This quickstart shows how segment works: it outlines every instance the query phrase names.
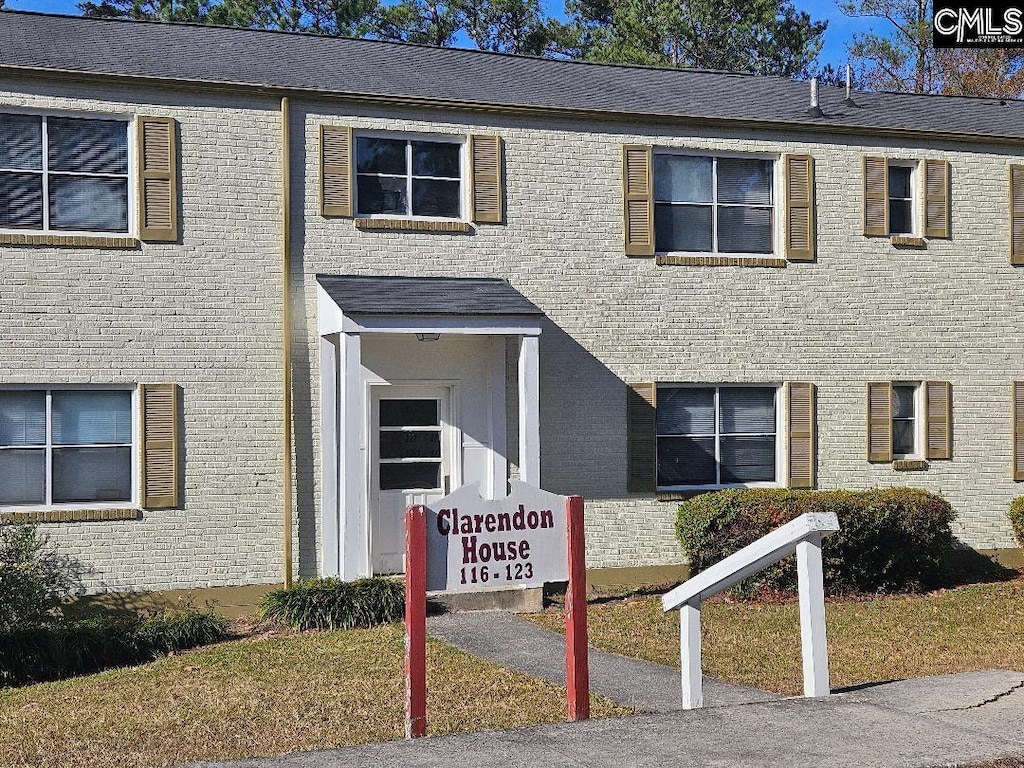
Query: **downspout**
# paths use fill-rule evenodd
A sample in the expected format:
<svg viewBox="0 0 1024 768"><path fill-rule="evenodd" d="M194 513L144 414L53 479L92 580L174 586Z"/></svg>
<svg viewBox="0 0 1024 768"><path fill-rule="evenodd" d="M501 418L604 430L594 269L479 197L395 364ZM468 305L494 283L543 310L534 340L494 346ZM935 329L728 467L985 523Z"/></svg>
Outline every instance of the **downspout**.
<svg viewBox="0 0 1024 768"><path fill-rule="evenodd" d="M282 97L281 102L281 207L282 338L283 362L283 572L284 587L292 585L293 557L292 533L293 525L292 437L292 372L291 349L291 269L290 247L291 237L290 214L290 114L288 97Z"/></svg>

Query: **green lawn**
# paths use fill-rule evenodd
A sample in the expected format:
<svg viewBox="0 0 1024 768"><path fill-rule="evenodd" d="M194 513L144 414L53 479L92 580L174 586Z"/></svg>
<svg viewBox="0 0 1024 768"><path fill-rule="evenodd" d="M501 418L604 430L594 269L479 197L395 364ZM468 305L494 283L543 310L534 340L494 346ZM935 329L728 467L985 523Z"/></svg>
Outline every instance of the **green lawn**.
<svg viewBox="0 0 1024 768"><path fill-rule="evenodd" d="M825 606L832 687L893 679L993 668L1024 670L1024 579L1010 582L968 586L916 596L885 597L869 600L829 601ZM712 600L702 610L704 672L710 676L783 694L797 695L802 691L798 610L795 603L741 603ZM658 597L642 597L591 605L589 612L589 638L594 647L679 667L679 613L663 614ZM531 617L537 623L555 630L563 629L560 608Z"/></svg>

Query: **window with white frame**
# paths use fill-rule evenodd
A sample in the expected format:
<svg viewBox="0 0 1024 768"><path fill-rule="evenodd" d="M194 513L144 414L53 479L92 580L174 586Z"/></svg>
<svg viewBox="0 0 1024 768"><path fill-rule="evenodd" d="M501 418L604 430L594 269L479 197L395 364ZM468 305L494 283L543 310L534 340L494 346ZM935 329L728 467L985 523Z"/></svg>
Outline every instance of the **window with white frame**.
<svg viewBox="0 0 1024 768"><path fill-rule="evenodd" d="M896 457L907 457L919 455L918 423L920 385L908 383L893 383L892 388L892 454Z"/></svg>
<svg viewBox="0 0 1024 768"><path fill-rule="evenodd" d="M889 234L911 234L915 232L915 203L914 188L915 164L890 161L887 166L888 190Z"/></svg>
<svg viewBox="0 0 1024 768"><path fill-rule="evenodd" d="M664 489L704 486L771 484L777 480L777 386L659 386L657 392L656 420L657 426L657 486Z"/></svg>
<svg viewBox="0 0 1024 768"><path fill-rule="evenodd" d="M0 390L0 506L42 506L93 503L125 503L133 500L133 393L128 390L38 389Z"/></svg>
<svg viewBox="0 0 1024 768"><path fill-rule="evenodd" d="M660 153L654 156L655 218L656 251L734 254L771 254L774 250L774 215L775 197L773 175L774 160L753 157L715 156Z"/></svg>
<svg viewBox="0 0 1024 768"><path fill-rule="evenodd" d="M356 136L356 210L358 216L392 216L457 219L462 217L462 190L463 144L459 141L450 141L370 136Z"/></svg>
<svg viewBox="0 0 1024 768"><path fill-rule="evenodd" d="M128 121L0 113L0 229L37 231L126 233L129 229Z"/></svg>

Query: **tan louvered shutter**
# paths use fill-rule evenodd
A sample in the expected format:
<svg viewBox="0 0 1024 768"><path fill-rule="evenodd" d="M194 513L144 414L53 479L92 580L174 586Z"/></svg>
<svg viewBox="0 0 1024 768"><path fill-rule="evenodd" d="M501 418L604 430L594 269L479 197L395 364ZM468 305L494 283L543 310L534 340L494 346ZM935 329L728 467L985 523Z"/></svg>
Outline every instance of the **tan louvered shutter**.
<svg viewBox="0 0 1024 768"><path fill-rule="evenodd" d="M175 122L172 118L139 116L136 121L137 133L137 182L139 229L139 238L144 241L163 242L176 242L178 237L177 155Z"/></svg>
<svg viewBox="0 0 1024 768"><path fill-rule="evenodd" d="M888 462L892 460L892 387L891 382L872 382L867 385L868 434L867 439L867 446L868 462Z"/></svg>
<svg viewBox="0 0 1024 768"><path fill-rule="evenodd" d="M1016 381L1012 384L1013 442L1013 481L1024 481L1024 382Z"/></svg>
<svg viewBox="0 0 1024 768"><path fill-rule="evenodd" d="M638 383L628 385L627 420L627 491L632 492L653 492L656 488L656 385L652 383Z"/></svg>
<svg viewBox="0 0 1024 768"><path fill-rule="evenodd" d="M887 157L864 157L863 162L863 189L864 199L863 218L864 234L885 236L889 233L888 210L888 168Z"/></svg>
<svg viewBox="0 0 1024 768"><path fill-rule="evenodd" d="M813 488L815 483L815 388L812 383L787 383L788 397L788 460L789 464L788 483L790 488Z"/></svg>
<svg viewBox="0 0 1024 768"><path fill-rule="evenodd" d="M1017 266L1024 266L1024 165L1010 165L1010 207L1011 219L1010 223L1011 237L1010 264Z"/></svg>
<svg viewBox="0 0 1024 768"><path fill-rule="evenodd" d="M351 127L322 125L320 131L321 159L321 211L324 216L352 217L354 213L353 198L353 136Z"/></svg>
<svg viewBox="0 0 1024 768"><path fill-rule="evenodd" d="M814 161L810 155L791 155L786 157L786 256L789 261L813 261L815 257L814 205Z"/></svg>
<svg viewBox="0 0 1024 768"><path fill-rule="evenodd" d="M925 167L924 180L925 204L925 237L944 238L950 237L949 176L949 163L945 160L927 160L923 163Z"/></svg>
<svg viewBox="0 0 1024 768"><path fill-rule="evenodd" d="M147 508L172 508L178 506L179 473L178 386L173 384L142 384L142 424L143 444L142 471L143 506Z"/></svg>
<svg viewBox="0 0 1024 768"><path fill-rule="evenodd" d="M503 219L502 141L500 137L475 135L470 138L472 194L472 218L473 222L492 223L501 223Z"/></svg>
<svg viewBox="0 0 1024 768"><path fill-rule="evenodd" d="M950 383L941 381L927 381L925 387L926 459L945 460L951 459L952 449L952 396Z"/></svg>
<svg viewBox="0 0 1024 768"><path fill-rule="evenodd" d="M654 231L653 168L653 147L641 145L623 145L623 181L625 253L629 256L653 256L655 252Z"/></svg>

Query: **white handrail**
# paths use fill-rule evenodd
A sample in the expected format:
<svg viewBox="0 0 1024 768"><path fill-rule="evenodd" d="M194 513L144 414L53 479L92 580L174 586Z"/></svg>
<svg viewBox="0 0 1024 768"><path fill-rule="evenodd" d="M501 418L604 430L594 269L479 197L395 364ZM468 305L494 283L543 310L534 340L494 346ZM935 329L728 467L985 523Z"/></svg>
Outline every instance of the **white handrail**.
<svg viewBox="0 0 1024 768"><path fill-rule="evenodd" d="M680 612L680 654L682 669L682 702L685 709L703 707L701 656L700 613L701 602L795 552L797 556L801 634L805 696L826 696L830 692L824 616L824 599L821 548L822 537L839 530L838 520L833 513L821 514L808 513L780 527L673 589L662 598L663 610L668 611L678 608Z"/></svg>

